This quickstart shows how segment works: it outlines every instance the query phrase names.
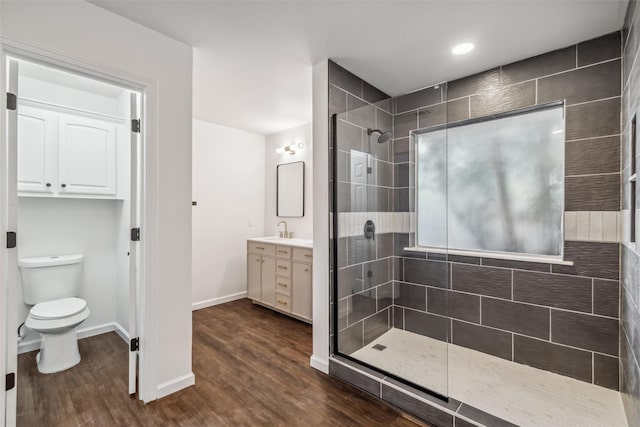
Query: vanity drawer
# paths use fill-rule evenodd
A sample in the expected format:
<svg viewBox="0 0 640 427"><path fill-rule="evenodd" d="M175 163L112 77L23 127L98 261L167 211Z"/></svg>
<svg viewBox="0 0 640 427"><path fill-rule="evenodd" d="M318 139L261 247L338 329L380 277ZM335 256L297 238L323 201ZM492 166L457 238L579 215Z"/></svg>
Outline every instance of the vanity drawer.
<svg viewBox="0 0 640 427"><path fill-rule="evenodd" d="M248 244L248 252L252 253L268 255L275 255L276 247L272 244L265 244L265 243L249 241Z"/></svg>
<svg viewBox="0 0 640 427"><path fill-rule="evenodd" d="M293 247L293 260L304 262L312 263L313 259L313 251L314 250L305 248Z"/></svg>
<svg viewBox="0 0 640 427"><path fill-rule="evenodd" d="M288 260L277 259L276 262L276 274L281 276L290 277L291 271L291 262Z"/></svg>
<svg viewBox="0 0 640 427"><path fill-rule="evenodd" d="M275 304L276 308L277 308L284 311L290 312L290 297L285 295L277 294L276 295L276 300Z"/></svg>
<svg viewBox="0 0 640 427"><path fill-rule="evenodd" d="M276 293L287 295L290 295L291 283L290 279L291 278L278 276L277 278L276 276Z"/></svg>
<svg viewBox="0 0 640 427"><path fill-rule="evenodd" d="M287 246L283 246L277 245L276 248L276 256L280 258L285 258L290 259L291 255L291 247Z"/></svg>

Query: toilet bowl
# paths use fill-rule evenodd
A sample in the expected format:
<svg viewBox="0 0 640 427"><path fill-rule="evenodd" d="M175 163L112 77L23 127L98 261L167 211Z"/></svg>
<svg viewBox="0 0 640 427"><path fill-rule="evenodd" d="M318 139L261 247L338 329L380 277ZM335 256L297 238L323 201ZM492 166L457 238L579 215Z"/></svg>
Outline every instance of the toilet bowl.
<svg viewBox="0 0 640 427"><path fill-rule="evenodd" d="M32 306L25 322L26 327L41 334L41 346L37 358L38 370L42 373L52 373L71 368L80 362L76 329L90 314L86 301L79 297L82 283L81 276L84 257L81 253L74 255L57 255L40 257L20 258L19 262L24 300L25 304Z"/></svg>
<svg viewBox="0 0 640 427"><path fill-rule="evenodd" d="M68 369L78 364L81 359L78 348L76 327L89 317L90 312L84 299L73 297L39 303L33 306L25 323L28 328L41 334L41 349L36 357L38 369L41 373L53 373Z"/></svg>

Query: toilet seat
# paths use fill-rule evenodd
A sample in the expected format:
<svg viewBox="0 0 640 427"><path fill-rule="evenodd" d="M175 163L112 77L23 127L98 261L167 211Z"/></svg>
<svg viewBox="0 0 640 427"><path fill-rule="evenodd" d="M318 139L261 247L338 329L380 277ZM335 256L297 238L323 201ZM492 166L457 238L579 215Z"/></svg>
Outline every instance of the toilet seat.
<svg viewBox="0 0 640 427"><path fill-rule="evenodd" d="M85 300L73 297L71 298L67 298L40 303L33 306L30 312L30 317L39 320L50 320L67 318L81 312L86 308L87 304Z"/></svg>

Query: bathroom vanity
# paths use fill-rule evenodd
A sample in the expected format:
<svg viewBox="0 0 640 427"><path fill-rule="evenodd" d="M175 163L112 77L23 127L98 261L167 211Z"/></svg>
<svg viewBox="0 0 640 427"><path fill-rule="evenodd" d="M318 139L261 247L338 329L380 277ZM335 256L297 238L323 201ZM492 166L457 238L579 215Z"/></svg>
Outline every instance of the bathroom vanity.
<svg viewBox="0 0 640 427"><path fill-rule="evenodd" d="M311 240L301 239L289 239L273 237L251 239L247 240L247 267L248 285L247 292L248 296L253 302L267 307L307 322L312 322L312 262L313 248Z"/></svg>

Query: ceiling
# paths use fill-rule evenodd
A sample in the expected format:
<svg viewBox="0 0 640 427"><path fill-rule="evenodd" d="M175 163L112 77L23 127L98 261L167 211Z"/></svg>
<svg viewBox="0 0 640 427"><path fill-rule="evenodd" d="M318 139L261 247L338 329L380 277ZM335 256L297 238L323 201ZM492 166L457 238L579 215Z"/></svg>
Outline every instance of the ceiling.
<svg viewBox="0 0 640 427"><path fill-rule="evenodd" d="M605 34L621 29L628 0L565 0L439 1L250 1L92 0L98 5L194 47L193 96L193 114L195 118L266 135L288 129L311 121L311 66L321 60L330 58L390 95L403 94L437 82L450 80ZM469 55L457 56L451 55L451 48L462 41L471 41L477 46Z"/></svg>

